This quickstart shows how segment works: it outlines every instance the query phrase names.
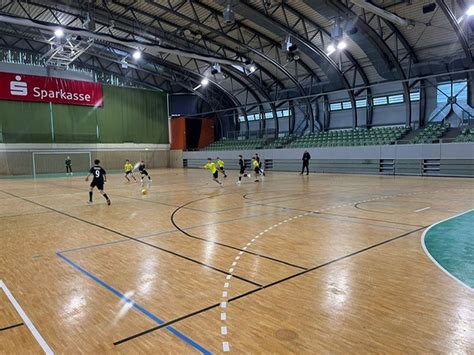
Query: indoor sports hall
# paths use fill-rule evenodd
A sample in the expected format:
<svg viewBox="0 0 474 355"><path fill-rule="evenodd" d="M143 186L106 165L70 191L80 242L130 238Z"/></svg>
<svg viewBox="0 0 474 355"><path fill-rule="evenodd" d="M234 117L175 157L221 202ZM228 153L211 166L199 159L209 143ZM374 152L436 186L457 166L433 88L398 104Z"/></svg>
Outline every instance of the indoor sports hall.
<svg viewBox="0 0 474 355"><path fill-rule="evenodd" d="M207 354L236 353L261 354L436 353L471 354L474 347L474 2L463 0L101 0L0 0L0 354Z"/></svg>

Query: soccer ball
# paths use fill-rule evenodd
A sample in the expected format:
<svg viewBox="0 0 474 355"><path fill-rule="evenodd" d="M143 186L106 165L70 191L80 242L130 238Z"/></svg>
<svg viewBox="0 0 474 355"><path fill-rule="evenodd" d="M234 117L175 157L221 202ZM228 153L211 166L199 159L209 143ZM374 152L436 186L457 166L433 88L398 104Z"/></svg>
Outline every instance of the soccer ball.
<svg viewBox="0 0 474 355"><path fill-rule="evenodd" d="M142 192L143 195L146 195L147 193L147 189L145 188L143 188L141 192Z"/></svg>

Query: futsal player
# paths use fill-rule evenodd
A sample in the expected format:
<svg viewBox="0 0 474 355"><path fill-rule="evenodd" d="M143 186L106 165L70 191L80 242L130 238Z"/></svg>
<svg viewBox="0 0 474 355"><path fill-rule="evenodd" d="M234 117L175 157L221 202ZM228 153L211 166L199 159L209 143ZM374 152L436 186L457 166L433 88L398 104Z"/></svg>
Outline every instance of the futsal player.
<svg viewBox="0 0 474 355"><path fill-rule="evenodd" d="M107 201L107 205L111 205L111 201L107 195L104 191L104 184L107 180L106 175L106 171L99 165L101 160L95 159L94 162L94 166L91 167L89 173L85 179L85 181L88 181L90 175L92 175L93 179L90 185L89 195L89 199L88 204L92 204L93 200L93 189L95 186Z"/></svg>
<svg viewBox="0 0 474 355"><path fill-rule="evenodd" d="M239 180L236 182L239 184L241 183L242 177L246 177L250 178L250 175L245 173L245 171L246 165L242 155L239 155L239 165L240 169L239 176Z"/></svg>
<svg viewBox="0 0 474 355"><path fill-rule="evenodd" d="M218 170L215 163L213 162L211 158L208 158L208 160L207 164L204 165L204 168L210 170L213 176L213 180L222 186L222 183L219 181L218 176Z"/></svg>
<svg viewBox="0 0 474 355"><path fill-rule="evenodd" d="M148 179L148 189L150 186L151 182L151 178L147 172L145 164L143 160L141 160L139 165L138 169L140 173L140 177L142 188L144 184L143 182L146 176Z"/></svg>
<svg viewBox="0 0 474 355"><path fill-rule="evenodd" d="M135 182L137 181L134 175L133 174L133 166L128 159L127 159L124 165L125 176L124 174L124 176L128 182L130 182L129 175L133 178Z"/></svg>
<svg viewBox="0 0 474 355"><path fill-rule="evenodd" d="M261 168L260 170L260 165L259 161L258 161L256 156L252 157L252 165L256 180L255 181L255 182L259 182L259 180L258 178L260 174Z"/></svg>
<svg viewBox="0 0 474 355"><path fill-rule="evenodd" d="M224 178L227 178L227 176L225 172L224 166L225 164L223 160L221 160L218 156L217 159L217 165L218 169L224 176Z"/></svg>
<svg viewBox="0 0 474 355"><path fill-rule="evenodd" d="M73 175L72 168L72 162L69 156L68 155L65 161L66 175L71 174L71 176Z"/></svg>
<svg viewBox="0 0 474 355"><path fill-rule="evenodd" d="M265 173L263 168L262 167L263 165L258 154L259 153L255 153L255 158L257 161L259 165L259 170L261 175L265 176Z"/></svg>

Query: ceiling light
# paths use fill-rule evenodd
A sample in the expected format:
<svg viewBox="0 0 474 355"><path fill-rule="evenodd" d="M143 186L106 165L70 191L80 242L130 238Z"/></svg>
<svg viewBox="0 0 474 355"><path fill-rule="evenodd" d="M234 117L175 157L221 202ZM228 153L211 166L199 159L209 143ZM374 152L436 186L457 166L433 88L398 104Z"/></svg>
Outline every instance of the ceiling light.
<svg viewBox="0 0 474 355"><path fill-rule="evenodd" d="M347 46L346 42L344 41L340 41L337 45L337 49L342 50L346 48Z"/></svg>
<svg viewBox="0 0 474 355"><path fill-rule="evenodd" d="M473 16L474 14L474 5L471 5L466 12L466 15L469 16Z"/></svg>
<svg viewBox="0 0 474 355"><path fill-rule="evenodd" d="M136 50L132 55L132 57L136 60L140 59L142 55L142 53L138 50Z"/></svg>
<svg viewBox="0 0 474 355"><path fill-rule="evenodd" d="M204 87L208 85L209 83L209 79L207 78L203 78L201 81L201 85Z"/></svg>
<svg viewBox="0 0 474 355"><path fill-rule="evenodd" d="M335 52L336 50L335 46L333 44L329 44L331 45L328 45L327 50L327 54L329 55Z"/></svg>
<svg viewBox="0 0 474 355"><path fill-rule="evenodd" d="M256 66L255 65L251 65L249 69L250 73L252 73L256 71Z"/></svg>
<svg viewBox="0 0 474 355"><path fill-rule="evenodd" d="M55 37L60 38L64 36L64 32L63 29L59 28L55 30L54 33Z"/></svg>
<svg viewBox="0 0 474 355"><path fill-rule="evenodd" d="M224 23L229 24L230 24L234 23L235 19L234 11L232 6L232 2L229 0L226 5L224 9L223 14Z"/></svg>

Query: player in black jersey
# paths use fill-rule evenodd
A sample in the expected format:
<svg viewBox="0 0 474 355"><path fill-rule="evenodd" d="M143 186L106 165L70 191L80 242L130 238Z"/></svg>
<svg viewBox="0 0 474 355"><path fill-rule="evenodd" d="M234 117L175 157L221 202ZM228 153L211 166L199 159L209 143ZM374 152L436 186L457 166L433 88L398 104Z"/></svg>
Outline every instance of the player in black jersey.
<svg viewBox="0 0 474 355"><path fill-rule="evenodd" d="M88 181L90 175L92 175L93 179L90 185L89 198L88 204L92 204L93 200L93 188L96 187L106 200L108 205L112 204L111 203L110 199L104 191L104 184L107 180L106 175L106 171L99 165L101 160L95 159L94 162L94 166L92 166L85 180Z"/></svg>
<svg viewBox="0 0 474 355"><path fill-rule="evenodd" d="M239 176L239 180L236 182L239 184L241 183L242 177L246 177L250 178L250 175L245 173L245 171L246 165L244 160L242 156L243 155L239 155L239 165L240 169Z"/></svg>
<svg viewBox="0 0 474 355"><path fill-rule="evenodd" d="M142 187L144 186L143 181L146 175L147 178L148 176L148 188L150 187L151 179L151 178L148 173L146 169L145 168L145 164L143 160L142 160L139 165L138 169L140 172L140 176Z"/></svg>

